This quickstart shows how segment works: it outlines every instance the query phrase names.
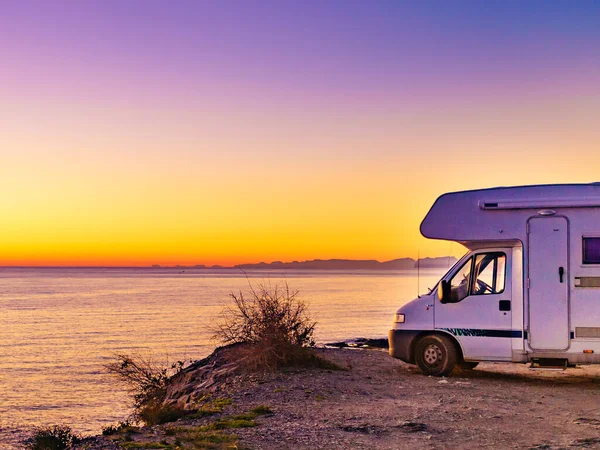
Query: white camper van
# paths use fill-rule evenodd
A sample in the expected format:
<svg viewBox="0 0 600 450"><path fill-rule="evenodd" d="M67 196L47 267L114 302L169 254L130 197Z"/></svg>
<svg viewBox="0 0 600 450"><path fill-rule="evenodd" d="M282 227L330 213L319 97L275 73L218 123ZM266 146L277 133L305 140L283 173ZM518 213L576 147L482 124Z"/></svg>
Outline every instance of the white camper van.
<svg viewBox="0 0 600 450"><path fill-rule="evenodd" d="M424 237L459 242L470 250L456 263L429 293L410 302L398 310L388 337L390 355L409 363L417 364L424 373L439 376L448 374L457 365L471 369L480 361L532 362L532 367L564 367L575 364L600 363L600 183L584 185L556 185L497 188L444 194L438 198L421 224L421 232Z"/></svg>

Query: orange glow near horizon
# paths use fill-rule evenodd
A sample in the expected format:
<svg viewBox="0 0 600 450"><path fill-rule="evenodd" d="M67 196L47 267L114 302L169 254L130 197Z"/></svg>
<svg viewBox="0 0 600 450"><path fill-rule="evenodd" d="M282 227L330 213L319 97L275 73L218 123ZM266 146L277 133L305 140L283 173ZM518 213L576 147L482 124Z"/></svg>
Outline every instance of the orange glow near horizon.
<svg viewBox="0 0 600 450"><path fill-rule="evenodd" d="M129 153L127 148L107 153L100 148L81 156L75 149L76 144L59 140L50 151L22 157L27 151L15 155L9 175L0 179L0 191L11 194L3 196L3 221L0 239L0 265L42 265L123 266L223 264L339 258L388 260L403 257L458 255L463 251L460 245L423 239L418 226L437 196L447 191L503 185L553 182L592 181L597 171L593 164L573 168L565 177L561 152L569 144L553 133L528 138L524 143L495 140L493 145L486 143L488 133L480 129L481 136L468 135L468 125L456 142L447 142L443 134L439 139L397 136L381 144L374 155L365 144L353 157L318 161L319 154L292 162L267 146L252 151L246 142L244 154L227 155L227 150L218 148L212 161L192 152L172 157L166 149L163 154L149 140L134 144L147 150L144 154ZM391 153L395 147L419 149L399 157ZM50 141L43 136L30 147L50 147ZM589 141L579 149L593 154L595 142ZM539 152L526 153L531 148L544 148L545 160L539 160ZM262 159L253 154L272 153ZM217 148L221 143L202 143ZM478 151L487 144L487 153Z"/></svg>
<svg viewBox="0 0 600 450"><path fill-rule="evenodd" d="M427 240L419 235L419 224L439 194L450 191L504 185L583 181L593 181L597 173L594 138L584 124L573 123L560 131L550 128L562 115L558 104L550 114L546 107L535 112L544 125L534 132L528 131L519 139L503 136L503 129L520 124L517 110L511 120L493 121L494 115L484 110L463 110L463 117L430 125L439 131L434 138L427 133L426 118L421 118L411 133L398 132L391 121L384 140L367 127L359 141L348 138L356 134L351 124L331 123L340 137L307 137L303 128L290 135L287 151L278 151L284 143L268 136L254 141L242 133L237 140L201 137L192 128L179 128L180 137L173 137L173 148L155 136L133 135L124 126L86 141L86 130L75 126L72 133L64 131L78 121L73 112L46 129L40 124L32 124L37 131L33 136L16 132L4 136L16 150L3 160L5 176L0 179L3 212L0 265L41 265L124 266L222 264L339 258L388 260L403 257L459 255L463 249L457 244ZM594 163L570 162L574 165L565 174L564 149L574 145L575 138L580 161L589 156ZM160 132L170 136L168 128Z"/></svg>

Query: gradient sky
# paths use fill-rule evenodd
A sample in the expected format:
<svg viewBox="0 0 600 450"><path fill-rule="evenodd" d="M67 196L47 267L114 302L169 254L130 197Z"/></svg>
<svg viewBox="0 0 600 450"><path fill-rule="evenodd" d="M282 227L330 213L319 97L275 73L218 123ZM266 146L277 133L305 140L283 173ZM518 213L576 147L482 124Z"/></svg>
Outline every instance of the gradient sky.
<svg viewBox="0 0 600 450"><path fill-rule="evenodd" d="M387 259L461 253L458 245L421 238L418 225L434 201L443 192L505 185L600 181L600 2L582 1L473 2L331 1L122 1L5 1L0 8L0 265L98 265L217 264L322 258Z"/></svg>

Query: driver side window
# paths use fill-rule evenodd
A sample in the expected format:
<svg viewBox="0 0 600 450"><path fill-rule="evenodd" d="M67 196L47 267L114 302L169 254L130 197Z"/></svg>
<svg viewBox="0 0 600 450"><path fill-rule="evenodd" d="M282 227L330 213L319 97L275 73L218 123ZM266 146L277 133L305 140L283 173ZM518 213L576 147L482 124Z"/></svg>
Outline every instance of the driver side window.
<svg viewBox="0 0 600 450"><path fill-rule="evenodd" d="M494 252L492 253L480 254L476 255L474 270L474 280L472 288L472 295L498 294L503 292L505 287L505 275L506 257L504 253Z"/></svg>

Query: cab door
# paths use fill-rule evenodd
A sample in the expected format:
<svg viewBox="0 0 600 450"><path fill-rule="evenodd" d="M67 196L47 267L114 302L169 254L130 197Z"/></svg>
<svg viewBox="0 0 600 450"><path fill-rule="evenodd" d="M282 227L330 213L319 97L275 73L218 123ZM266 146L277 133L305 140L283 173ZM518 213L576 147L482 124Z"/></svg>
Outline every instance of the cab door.
<svg viewBox="0 0 600 450"><path fill-rule="evenodd" d="M435 328L453 334L461 344L465 359L512 360L511 339L522 331L512 331L511 302L511 249L502 250L484 250L473 252L463 264L446 279L450 284L449 295L443 302L438 299L434 309Z"/></svg>

